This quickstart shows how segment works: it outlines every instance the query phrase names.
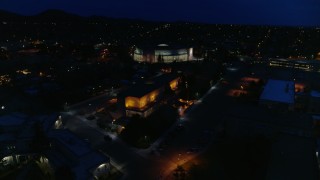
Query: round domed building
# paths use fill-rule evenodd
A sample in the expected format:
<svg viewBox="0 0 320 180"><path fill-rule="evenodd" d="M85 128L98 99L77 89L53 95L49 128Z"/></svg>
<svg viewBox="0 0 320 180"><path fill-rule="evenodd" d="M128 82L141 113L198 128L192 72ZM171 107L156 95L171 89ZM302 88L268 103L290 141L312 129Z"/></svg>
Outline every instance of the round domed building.
<svg viewBox="0 0 320 180"><path fill-rule="evenodd" d="M187 61L192 60L193 56L193 48L186 48L174 46L170 46L166 44L160 44L153 47L136 47L135 52L134 50L133 58L134 60L139 62L156 63L164 63L179 62L183 62Z"/></svg>

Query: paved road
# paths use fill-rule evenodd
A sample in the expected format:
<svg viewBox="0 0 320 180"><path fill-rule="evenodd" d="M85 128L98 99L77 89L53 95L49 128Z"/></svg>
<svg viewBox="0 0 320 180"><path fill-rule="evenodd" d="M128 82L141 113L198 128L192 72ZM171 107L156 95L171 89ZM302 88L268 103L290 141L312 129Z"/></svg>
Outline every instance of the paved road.
<svg viewBox="0 0 320 180"><path fill-rule="evenodd" d="M82 138L91 143L92 147L102 151L106 154L110 156L115 166L125 173L125 177L122 179L171 179L173 170L180 164L184 163L192 159L207 148L213 140L215 131L220 127L225 115L231 107L230 105L232 100L224 96L226 89L217 84L216 86L209 91L201 101L194 106L188 113L182 123L185 128L180 132L178 132L176 138L168 137L170 138L163 137L160 139L170 139L169 145L163 150L152 155L147 151L140 151L128 146L120 140L116 139L112 142L105 142L103 139L105 132L99 130L96 126L80 116L75 115L73 110L72 112L63 114L63 118L66 122L66 127ZM199 147L199 153L187 153L188 149L194 147L198 147L198 139L204 136L208 136L208 139L202 147ZM92 104L96 103L100 103L102 99L108 97L103 97L85 103L76 107L80 109L86 107L88 103ZM213 132L213 135L204 135L205 131Z"/></svg>

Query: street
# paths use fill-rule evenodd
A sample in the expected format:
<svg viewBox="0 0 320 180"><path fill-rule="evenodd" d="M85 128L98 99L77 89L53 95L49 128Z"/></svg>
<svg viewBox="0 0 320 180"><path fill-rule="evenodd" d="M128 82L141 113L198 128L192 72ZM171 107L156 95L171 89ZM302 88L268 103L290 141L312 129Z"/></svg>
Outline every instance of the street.
<svg viewBox="0 0 320 180"><path fill-rule="evenodd" d="M231 107L230 98L225 96L226 89L218 83L210 89L206 95L191 108L185 115L183 119L173 125L156 143L146 150L140 150L130 147L124 143L114 135L100 129L93 123L81 116L77 115L77 110L85 108L89 104L93 105L98 104L109 98L108 96L102 96L73 107L69 112L62 113L63 118L66 123L65 127L87 141L94 148L101 151L111 157L114 166L125 174L122 179L153 179L157 178L166 179L171 179L173 170L178 166L195 158L200 154L205 151L208 146L212 143L215 133L221 126L224 116ZM182 125L184 130L178 132L177 136L173 138L169 137L170 132L173 132L178 124ZM157 146L167 139L171 139L167 147L157 150ZM112 142L106 142L103 137L107 134L114 138ZM187 151L191 148L198 149L198 152L192 153ZM206 139L200 146L197 141L202 138ZM212 135L204 135L206 132L212 132ZM155 154L151 154L150 151L155 151Z"/></svg>

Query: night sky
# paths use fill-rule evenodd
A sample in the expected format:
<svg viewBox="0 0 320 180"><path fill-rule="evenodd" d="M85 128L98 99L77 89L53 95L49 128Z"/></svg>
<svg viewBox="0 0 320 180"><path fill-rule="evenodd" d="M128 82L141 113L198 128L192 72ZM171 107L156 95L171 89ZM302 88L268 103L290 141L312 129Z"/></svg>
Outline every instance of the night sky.
<svg viewBox="0 0 320 180"><path fill-rule="evenodd" d="M305 25L307 26L320 25L320 0L183 0L185 1L177 0L108 0L0 0L0 9L11 11L27 15L33 15L48 9L59 9L85 16L94 15L100 15L114 17L136 18L141 19L163 21L175 21L179 20L197 22L232 24L253 24L262 25L266 24L277 25Z"/></svg>

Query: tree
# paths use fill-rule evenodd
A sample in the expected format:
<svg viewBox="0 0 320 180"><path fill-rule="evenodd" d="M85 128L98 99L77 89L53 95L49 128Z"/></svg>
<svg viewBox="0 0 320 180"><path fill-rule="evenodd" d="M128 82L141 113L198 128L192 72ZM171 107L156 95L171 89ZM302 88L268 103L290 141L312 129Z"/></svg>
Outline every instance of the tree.
<svg viewBox="0 0 320 180"><path fill-rule="evenodd" d="M35 130L34 136L31 143L31 148L36 152L42 152L46 150L50 147L50 142L47 136L44 131L43 126L44 125L40 122L36 122L34 125L34 132Z"/></svg>
<svg viewBox="0 0 320 180"><path fill-rule="evenodd" d="M175 169L173 174L175 177L175 179L181 179L181 180L185 179L186 175L186 171L185 170L182 166L178 165L176 169Z"/></svg>

